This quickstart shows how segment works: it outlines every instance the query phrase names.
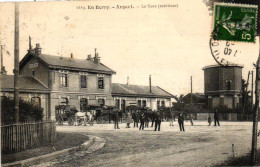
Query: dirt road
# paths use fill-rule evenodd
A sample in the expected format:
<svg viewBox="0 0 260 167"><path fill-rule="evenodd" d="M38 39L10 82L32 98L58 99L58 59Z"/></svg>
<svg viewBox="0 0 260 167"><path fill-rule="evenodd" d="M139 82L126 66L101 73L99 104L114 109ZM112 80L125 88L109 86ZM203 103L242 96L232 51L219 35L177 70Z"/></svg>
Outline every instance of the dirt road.
<svg viewBox="0 0 260 167"><path fill-rule="evenodd" d="M121 129L115 130L112 124L103 124L105 125L96 124L92 127L77 126L58 126L56 131L74 133L80 133L98 136L104 138L106 142L105 146L101 149L89 155L75 159L72 161L56 165L59 166L150 166L213 166L234 156L238 156L250 152L251 140L252 123L248 122L221 122L221 126L217 127L211 126L207 126L206 122L195 121L194 126L190 126L190 122L185 122L185 132L179 132L179 128L176 121L173 127L170 127L168 123L164 122L162 123L161 132L153 131L153 128L147 128L143 131L140 131L136 128L127 129L124 124L119 125ZM234 146L232 150L232 143Z"/></svg>

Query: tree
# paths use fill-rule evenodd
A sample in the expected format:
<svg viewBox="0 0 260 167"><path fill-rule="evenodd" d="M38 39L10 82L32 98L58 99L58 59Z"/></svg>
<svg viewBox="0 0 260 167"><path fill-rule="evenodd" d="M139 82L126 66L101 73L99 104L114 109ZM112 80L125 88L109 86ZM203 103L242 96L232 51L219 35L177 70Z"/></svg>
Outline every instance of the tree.
<svg viewBox="0 0 260 167"><path fill-rule="evenodd" d="M250 91L246 90L248 85L244 79L242 79L242 107L244 107L244 112L247 113L252 113L251 101L251 97L250 93L251 93ZM243 108L242 109L243 111Z"/></svg>
<svg viewBox="0 0 260 167"><path fill-rule="evenodd" d="M184 95L182 94L178 97L177 95L176 98L177 102L178 103L174 104L173 109L174 111L178 111L183 110L184 106L183 99Z"/></svg>

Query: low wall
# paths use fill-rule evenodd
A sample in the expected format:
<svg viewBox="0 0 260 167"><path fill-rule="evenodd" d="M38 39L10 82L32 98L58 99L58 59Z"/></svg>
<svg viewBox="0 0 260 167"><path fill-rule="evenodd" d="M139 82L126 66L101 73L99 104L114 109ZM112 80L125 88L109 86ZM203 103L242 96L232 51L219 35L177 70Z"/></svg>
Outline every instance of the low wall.
<svg viewBox="0 0 260 167"><path fill-rule="evenodd" d="M235 121L239 120L238 119L238 114L236 113L219 113L219 120ZM214 119L214 113L200 113L196 113L196 117L194 117L198 120L207 120L209 115L210 114L213 121Z"/></svg>

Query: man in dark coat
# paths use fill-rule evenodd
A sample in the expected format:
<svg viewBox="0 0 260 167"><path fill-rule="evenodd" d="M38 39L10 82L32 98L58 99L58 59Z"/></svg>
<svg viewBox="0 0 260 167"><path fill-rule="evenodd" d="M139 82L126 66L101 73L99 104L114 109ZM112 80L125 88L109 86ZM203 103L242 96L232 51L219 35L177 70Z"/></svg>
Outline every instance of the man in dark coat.
<svg viewBox="0 0 260 167"><path fill-rule="evenodd" d="M114 117L113 115L114 121L114 129L120 129L118 124L119 120L119 113L118 112L120 111L117 110L115 111L114 112Z"/></svg>
<svg viewBox="0 0 260 167"><path fill-rule="evenodd" d="M154 119L155 123L155 130L154 131L158 130L159 132L160 130L160 128L162 117L159 112L156 112L155 117L155 121Z"/></svg>
<svg viewBox="0 0 260 167"><path fill-rule="evenodd" d="M179 127L180 127L180 131L185 131L184 126L184 116L182 111L179 115L178 119Z"/></svg>
<svg viewBox="0 0 260 167"><path fill-rule="evenodd" d="M132 116L132 117L134 121L134 127L138 127L138 121L139 119L138 114L139 116L138 111L135 111Z"/></svg>
<svg viewBox="0 0 260 167"><path fill-rule="evenodd" d="M151 114L152 123L151 127L153 127L154 123L155 123L156 111L153 111Z"/></svg>
<svg viewBox="0 0 260 167"><path fill-rule="evenodd" d="M144 127L145 117L143 112L141 112L139 116L140 123L140 127L139 130L142 130L140 129L144 130Z"/></svg>
<svg viewBox="0 0 260 167"><path fill-rule="evenodd" d="M219 119L219 115L217 109L214 114L214 123L215 123L214 125L215 127L217 122L218 126L220 126Z"/></svg>
<svg viewBox="0 0 260 167"><path fill-rule="evenodd" d="M149 115L148 111L145 111L144 115L145 119L145 127L147 127L148 129L149 125Z"/></svg>

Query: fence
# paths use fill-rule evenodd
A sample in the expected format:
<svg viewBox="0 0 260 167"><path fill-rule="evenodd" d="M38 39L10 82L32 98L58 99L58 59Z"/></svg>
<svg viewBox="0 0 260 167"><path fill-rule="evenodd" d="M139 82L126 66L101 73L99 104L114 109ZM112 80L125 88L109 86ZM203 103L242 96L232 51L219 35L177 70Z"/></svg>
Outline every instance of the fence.
<svg viewBox="0 0 260 167"><path fill-rule="evenodd" d="M14 152L18 152L23 150L37 147L42 146L55 141L56 135L56 125L55 121L43 121L45 122L29 123L22 123L9 125L5 125L1 126L1 149L3 154Z"/></svg>

